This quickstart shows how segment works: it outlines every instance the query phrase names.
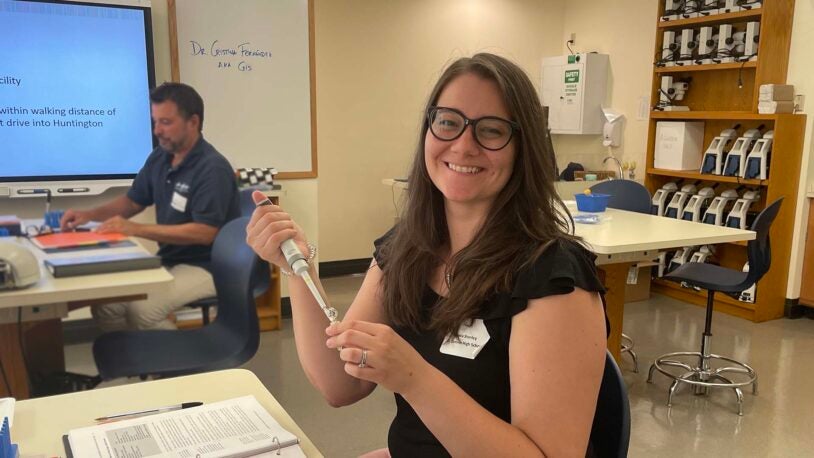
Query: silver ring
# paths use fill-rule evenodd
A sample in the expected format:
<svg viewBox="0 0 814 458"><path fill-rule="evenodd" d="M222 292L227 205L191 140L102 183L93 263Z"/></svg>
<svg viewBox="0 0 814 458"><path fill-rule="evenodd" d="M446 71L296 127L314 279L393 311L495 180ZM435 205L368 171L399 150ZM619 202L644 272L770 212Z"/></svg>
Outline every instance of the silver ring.
<svg viewBox="0 0 814 458"><path fill-rule="evenodd" d="M366 367L367 357L367 350L362 350L362 354L361 359L358 365L359 368L364 368Z"/></svg>

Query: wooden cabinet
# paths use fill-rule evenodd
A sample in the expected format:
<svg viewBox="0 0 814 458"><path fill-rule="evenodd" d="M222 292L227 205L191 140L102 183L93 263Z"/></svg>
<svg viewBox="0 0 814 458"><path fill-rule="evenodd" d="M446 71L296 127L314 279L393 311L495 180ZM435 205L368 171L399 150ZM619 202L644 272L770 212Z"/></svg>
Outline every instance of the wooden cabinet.
<svg viewBox="0 0 814 458"><path fill-rule="evenodd" d="M652 194L668 182L677 182L679 187L688 182L700 187L713 185L716 196L727 189L737 189L741 195L746 188L760 192L760 200L751 208L759 212L766 204L782 197L786 198L771 229L772 257L771 269L758 284L755 303L742 302L723 294L716 295L715 309L755 321L762 321L783 317L787 288L797 193L806 117L802 115L780 114L757 114L757 108L760 84L785 84L794 7L794 0L773 0L765 2L761 9L656 23L656 55L661 55L663 35L668 29L680 33L682 29L724 24L735 24L742 28L746 22L760 21L760 39L757 61L716 64L654 67L651 96L654 101L658 100L661 76L669 76L691 82L685 98L676 104L688 106L691 111L653 111L649 123L646 177L645 183ZM664 120L703 121L705 125L703 148L707 148L713 138L723 130L740 123L740 132L763 125L763 131L774 130L774 137L768 180L761 180L706 174L695 171L664 170L653 167L654 159L656 123ZM726 267L740 270L747 260L746 243L716 245L714 261ZM706 292L683 288L674 283L655 280L652 290L698 305L706 305Z"/></svg>
<svg viewBox="0 0 814 458"><path fill-rule="evenodd" d="M809 200L809 211L804 255L803 262L800 297L799 300L800 304L814 307L814 197Z"/></svg>

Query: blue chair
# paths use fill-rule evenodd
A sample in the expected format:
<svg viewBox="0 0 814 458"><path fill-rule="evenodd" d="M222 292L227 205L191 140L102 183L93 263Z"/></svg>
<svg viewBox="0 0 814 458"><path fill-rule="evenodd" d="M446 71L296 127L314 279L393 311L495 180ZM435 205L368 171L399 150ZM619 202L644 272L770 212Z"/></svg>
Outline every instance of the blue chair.
<svg viewBox="0 0 814 458"><path fill-rule="evenodd" d="M212 248L212 267L219 307L218 317L213 323L197 329L185 330L118 331L102 335L93 343L93 355L101 377L106 380L121 377L154 375L168 377L235 367L249 360L256 352L259 345L259 329L254 297L254 290L258 280L269 276L268 263L261 261L245 242L246 228L249 218L241 217L228 223L219 231Z"/></svg>
<svg viewBox="0 0 814 458"><path fill-rule="evenodd" d="M218 300L216 295L210 297L202 298L185 305L187 307L201 309L203 326L210 323L210 308L218 306ZM251 195L254 190L264 190L260 188L248 187L250 188L244 188L239 191L239 201L241 216L250 217L256 207ZM257 282L254 293L256 299L267 292L270 286L270 278L264 278Z"/></svg>
<svg viewBox="0 0 814 458"><path fill-rule="evenodd" d="M597 402L590 438L591 455L599 457L627 457L629 445L631 419L627 389L619 369L610 352L606 352L606 362Z"/></svg>
<svg viewBox="0 0 814 458"><path fill-rule="evenodd" d="M647 189L642 185L637 182L630 180L609 180L598 183L591 187L592 193L610 194L608 207L618 209L646 214L650 214L651 206L651 197ZM621 352L629 354L632 357L634 365L634 372L638 374L638 363L637 356L634 350L634 343L631 337L623 333L622 335Z"/></svg>
<svg viewBox="0 0 814 458"><path fill-rule="evenodd" d="M783 198L780 198L766 207L757 217L751 226L751 230L756 232L756 239L748 242L747 251L749 271L745 272L705 263L685 263L662 278L708 290L707 298L705 326L701 341L701 348L699 352L676 352L663 355L656 359L649 369L648 383L652 383L654 369L673 380L668 395L667 406L672 406L672 397L681 383L693 386L695 394L707 395L710 387L732 388L736 394L738 406L738 415L743 416L743 395L740 387L752 385L753 394L757 394L757 375L755 370L748 365L728 357L710 353L711 331L715 292L739 293L756 284L769 269L771 264L771 254L769 232L771 225L779 211ZM692 366L676 358L689 357L698 362L698 366ZM723 367L713 368L709 362L719 360L731 364ZM681 373L677 375L667 370L667 367L679 368ZM735 374L743 380L734 380L726 375Z"/></svg>

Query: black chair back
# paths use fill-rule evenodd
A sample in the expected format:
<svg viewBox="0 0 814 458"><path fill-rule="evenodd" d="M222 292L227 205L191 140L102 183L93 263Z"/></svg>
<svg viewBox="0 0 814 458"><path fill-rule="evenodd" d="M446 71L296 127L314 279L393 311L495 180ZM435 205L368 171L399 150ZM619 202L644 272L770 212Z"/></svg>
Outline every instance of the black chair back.
<svg viewBox="0 0 814 458"><path fill-rule="evenodd" d="M201 328L189 330L118 331L102 335L94 342L93 349L94 358L101 377L105 379L132 376L155 375L167 377L236 367L250 359L256 352L259 346L259 327L253 291L258 278L269 278L268 263L261 261L245 242L248 217L242 217L231 221L221 228L212 247L211 265L218 301L218 316L214 322Z"/></svg>
<svg viewBox="0 0 814 458"><path fill-rule="evenodd" d="M635 212L649 214L651 210L651 197L647 189L639 183L631 180L618 179L616 180L609 180L597 183L590 188L593 193L609 194L610 198L607 207Z"/></svg>
<svg viewBox="0 0 814 458"><path fill-rule="evenodd" d="M771 225L775 219L780 209L783 200L782 196L766 207L755 219L750 229L756 233L756 238L748 242L747 247L747 252L749 264L749 271L744 284L748 287L755 283L769 270L771 263L771 251L769 234Z"/></svg>
<svg viewBox="0 0 814 458"><path fill-rule="evenodd" d="M216 322L236 333L244 332L248 336L255 336L258 342L247 342L247 345L259 344L259 328L255 305L255 297L254 286L261 281L268 281L269 276L268 263L261 261L246 242L246 228L250 217L244 216L231 221L221 228L212 246L211 259L211 267L219 304Z"/></svg>
<svg viewBox="0 0 814 458"><path fill-rule="evenodd" d="M606 363L597 401L597 404L590 437L590 446L593 452L593 456L600 457L626 457L628 453L630 434L630 409L627 389L618 366L610 353L606 351Z"/></svg>

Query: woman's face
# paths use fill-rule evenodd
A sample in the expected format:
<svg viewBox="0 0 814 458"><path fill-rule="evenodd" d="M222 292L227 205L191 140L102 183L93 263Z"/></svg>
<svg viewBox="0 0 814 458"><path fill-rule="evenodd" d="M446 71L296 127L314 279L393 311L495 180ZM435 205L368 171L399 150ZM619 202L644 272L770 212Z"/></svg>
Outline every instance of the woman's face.
<svg viewBox="0 0 814 458"><path fill-rule="evenodd" d="M500 150L492 151L481 146L474 138L471 123L458 138L450 141L439 140L428 128L426 135L424 160L431 180L444 196L447 205L466 205L488 208L509 180L513 169L516 151L516 134L512 136L512 140ZM510 116L496 83L473 74L464 74L455 78L444 88L435 106L454 109L462 113L467 119L478 119L489 115L510 120Z"/></svg>

